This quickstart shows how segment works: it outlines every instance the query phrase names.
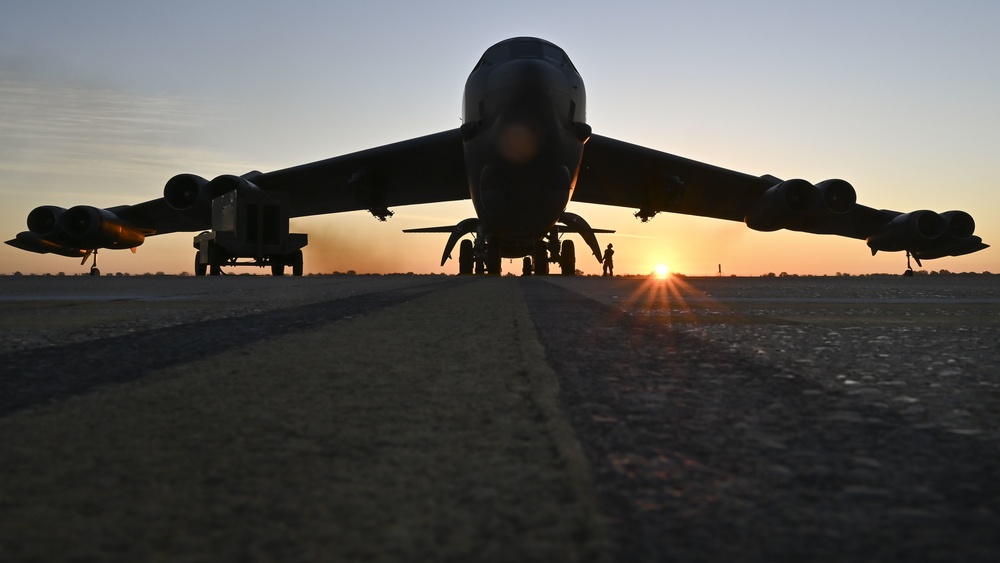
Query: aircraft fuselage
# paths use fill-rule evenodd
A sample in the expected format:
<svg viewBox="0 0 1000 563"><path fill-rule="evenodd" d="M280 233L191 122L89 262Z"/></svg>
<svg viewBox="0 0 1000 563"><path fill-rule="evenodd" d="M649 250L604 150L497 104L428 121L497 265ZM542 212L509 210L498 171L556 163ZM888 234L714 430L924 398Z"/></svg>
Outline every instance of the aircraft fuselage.
<svg viewBox="0 0 1000 563"><path fill-rule="evenodd" d="M488 244L498 246L503 257L519 257L531 253L534 243L549 233L567 206L575 186L589 129L585 124L586 95L582 79L562 50L546 41L530 38L517 38L497 44L488 50L468 78L464 92L463 113L464 154L470 194L480 221L480 235L486 237Z"/></svg>

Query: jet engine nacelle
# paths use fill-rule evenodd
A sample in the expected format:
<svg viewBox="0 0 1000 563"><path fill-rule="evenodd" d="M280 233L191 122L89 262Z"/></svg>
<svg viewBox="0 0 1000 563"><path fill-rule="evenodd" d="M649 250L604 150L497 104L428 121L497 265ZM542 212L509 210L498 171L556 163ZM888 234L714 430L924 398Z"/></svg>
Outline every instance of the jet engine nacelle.
<svg viewBox="0 0 1000 563"><path fill-rule="evenodd" d="M248 179L261 174L258 172L252 172L242 176L226 175L219 176L210 181L205 187L205 191L211 196L209 201L224 194L234 191L243 192L250 190L259 190L259 188Z"/></svg>
<svg viewBox="0 0 1000 563"><path fill-rule="evenodd" d="M837 214L842 214L851 210L856 203L857 199L856 191L851 184L844 180L838 179L831 179L817 183L816 187L820 194L825 209L822 211Z"/></svg>
<svg viewBox="0 0 1000 563"><path fill-rule="evenodd" d="M757 231L772 231L791 226L807 213L816 208L820 197L820 193L815 186L805 180L793 179L780 182L767 190L753 208L746 215L744 219L747 226Z"/></svg>
<svg viewBox="0 0 1000 563"><path fill-rule="evenodd" d="M959 256L980 250L987 247L979 236L974 236L975 223L971 215L963 211L948 211L940 215L945 225L943 234L932 244L926 247L913 249L913 254L918 260L937 258L945 256Z"/></svg>
<svg viewBox="0 0 1000 563"><path fill-rule="evenodd" d="M172 209L183 212L192 210L198 206L200 201L207 195L204 190L208 182L205 178L192 174L179 174L172 177L165 185L163 195L165 201ZM210 205L211 198L207 199Z"/></svg>
<svg viewBox="0 0 1000 563"><path fill-rule="evenodd" d="M944 221L946 226L945 233L948 236L958 240L965 239L972 236L975 230L975 222L972 216L967 212L955 210L941 213L941 217Z"/></svg>
<svg viewBox="0 0 1000 563"><path fill-rule="evenodd" d="M27 221L28 230L35 234L44 238L49 238L61 234L59 223L60 218L66 210L63 208L55 206L41 206L34 209L28 214Z"/></svg>
<svg viewBox="0 0 1000 563"><path fill-rule="evenodd" d="M116 215L110 211L89 206L77 206L65 211L59 218L59 228L78 242L81 248L109 248L114 249L133 248L144 243L145 233L125 223Z"/></svg>
<svg viewBox="0 0 1000 563"><path fill-rule="evenodd" d="M255 171L242 176L228 175L219 176L210 181L193 174L179 174L173 177L165 184L163 197L166 203L173 209L188 215L201 216L205 218L210 217L212 200L234 190L258 190L257 186L249 181L262 173Z"/></svg>
<svg viewBox="0 0 1000 563"><path fill-rule="evenodd" d="M950 224L954 221L956 229L961 230L968 226L963 224L965 218L959 216L962 212L951 212L947 219L935 212L927 210L919 210L897 216L880 230L867 238L866 242L873 252L880 251L891 251L916 250L933 245L950 228ZM968 220L973 220L969 215Z"/></svg>

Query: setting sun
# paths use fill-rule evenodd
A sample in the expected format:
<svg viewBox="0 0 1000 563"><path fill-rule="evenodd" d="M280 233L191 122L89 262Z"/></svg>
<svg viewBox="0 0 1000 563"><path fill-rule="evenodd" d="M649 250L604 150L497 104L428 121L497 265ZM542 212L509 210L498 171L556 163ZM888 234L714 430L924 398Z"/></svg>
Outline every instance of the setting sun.
<svg viewBox="0 0 1000 563"><path fill-rule="evenodd" d="M664 264L658 264L655 268L654 272L657 277L661 278L665 278L669 273L669 268Z"/></svg>

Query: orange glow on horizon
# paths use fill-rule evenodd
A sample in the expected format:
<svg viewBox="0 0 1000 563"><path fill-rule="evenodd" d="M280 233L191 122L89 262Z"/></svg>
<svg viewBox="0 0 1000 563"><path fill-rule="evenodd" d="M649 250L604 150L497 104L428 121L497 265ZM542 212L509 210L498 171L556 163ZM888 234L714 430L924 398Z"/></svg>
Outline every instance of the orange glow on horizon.
<svg viewBox="0 0 1000 563"><path fill-rule="evenodd" d="M667 309L668 314L674 310L689 310L690 306L686 301L684 295L699 296L705 296L682 279L672 276L662 276L655 275L650 277L637 288L628 298L626 303L630 306L645 310L651 310L659 308Z"/></svg>

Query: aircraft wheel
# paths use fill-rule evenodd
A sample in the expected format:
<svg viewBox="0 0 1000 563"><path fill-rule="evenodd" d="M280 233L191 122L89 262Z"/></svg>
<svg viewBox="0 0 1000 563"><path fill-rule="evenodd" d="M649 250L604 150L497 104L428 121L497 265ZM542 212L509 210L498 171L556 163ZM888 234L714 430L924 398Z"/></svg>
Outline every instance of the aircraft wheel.
<svg viewBox="0 0 1000 563"><path fill-rule="evenodd" d="M459 256L459 275L471 275L473 272L475 262L473 246L473 242L468 239L461 240Z"/></svg>
<svg viewBox="0 0 1000 563"><path fill-rule="evenodd" d="M533 257L534 269L535 275L546 275L549 273L548 262L548 255L545 243L544 241L540 240L535 243Z"/></svg>
<svg viewBox="0 0 1000 563"><path fill-rule="evenodd" d="M562 243L560 258L561 274L569 276L575 275L575 266L576 262L575 253L575 243L571 240L567 240Z"/></svg>
<svg viewBox="0 0 1000 563"><path fill-rule="evenodd" d="M100 270L95 266L90 269L90 275L93 276L100 276Z"/></svg>
<svg viewBox="0 0 1000 563"><path fill-rule="evenodd" d="M522 276L532 276L532 266L531 257L525 256L523 259L522 272Z"/></svg>
<svg viewBox="0 0 1000 563"><path fill-rule="evenodd" d="M202 276L206 275L208 267L208 263L202 263L201 258L201 252L200 250L196 252L194 268L194 272L196 276Z"/></svg>
<svg viewBox="0 0 1000 563"><path fill-rule="evenodd" d="M272 276L284 276L285 262L283 256L271 256L271 270Z"/></svg>
<svg viewBox="0 0 1000 563"><path fill-rule="evenodd" d="M291 262L292 268L292 276L303 276L303 267L304 263L302 250L300 249L295 252L292 256Z"/></svg>
<svg viewBox="0 0 1000 563"><path fill-rule="evenodd" d="M501 273L501 260L500 249L498 245L495 243L487 247L487 274L499 276Z"/></svg>
<svg viewBox="0 0 1000 563"><path fill-rule="evenodd" d="M914 271L911 269L909 269L905 271L904 270L903 277L913 277L914 275Z"/></svg>

